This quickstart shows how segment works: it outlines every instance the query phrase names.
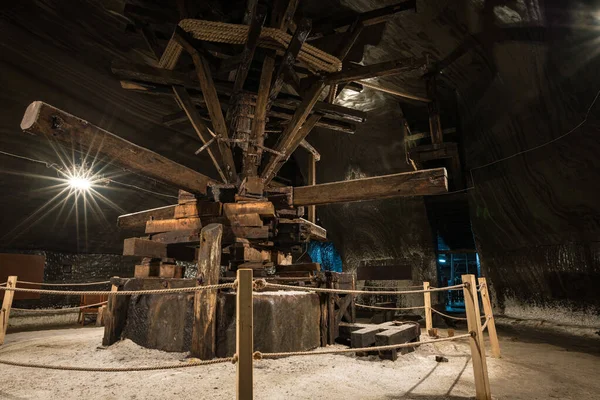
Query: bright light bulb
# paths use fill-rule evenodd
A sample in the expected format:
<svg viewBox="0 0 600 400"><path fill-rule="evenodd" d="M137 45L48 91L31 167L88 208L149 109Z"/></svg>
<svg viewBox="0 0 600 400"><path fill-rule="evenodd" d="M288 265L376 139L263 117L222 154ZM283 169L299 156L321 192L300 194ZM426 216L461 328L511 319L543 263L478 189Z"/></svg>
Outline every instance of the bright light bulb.
<svg viewBox="0 0 600 400"><path fill-rule="evenodd" d="M68 182L70 187L74 189L83 191L88 190L91 186L91 181L88 179L83 177L79 177L75 176L77 177L71 177Z"/></svg>

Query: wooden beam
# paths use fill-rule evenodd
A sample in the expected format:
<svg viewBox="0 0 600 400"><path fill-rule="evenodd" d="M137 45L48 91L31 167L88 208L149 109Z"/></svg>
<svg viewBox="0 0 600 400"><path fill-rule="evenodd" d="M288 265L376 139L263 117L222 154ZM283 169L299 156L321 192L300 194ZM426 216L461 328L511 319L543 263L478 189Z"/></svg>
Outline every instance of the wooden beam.
<svg viewBox="0 0 600 400"><path fill-rule="evenodd" d="M192 334L192 338L191 355L199 358L203 360L209 360L214 358L216 353L216 328L217 290L203 290L194 293L194 320ZM221 243L223 232L223 227L219 224L209 224L201 230L200 245L198 256L198 270L197 277L201 285L209 285L218 284L219 280L221 261Z"/></svg>
<svg viewBox="0 0 600 400"><path fill-rule="evenodd" d="M405 137L405 141L414 141L430 137L430 132L416 132L418 133L413 133ZM441 130L443 135L449 134L456 133L456 128L449 128Z"/></svg>
<svg viewBox="0 0 600 400"><path fill-rule="evenodd" d="M250 69L250 65L252 61L260 36L261 31L266 17L265 12L262 8L257 8L257 1L252 1L253 5L250 16L250 20L247 39L241 54L241 61L237 68L236 75L233 87L233 91L232 98L235 98L238 93L242 90Z"/></svg>
<svg viewBox="0 0 600 400"><path fill-rule="evenodd" d="M286 32L292 21L300 0L278 0L275 5L275 9L272 15L271 26L275 27L285 32Z"/></svg>
<svg viewBox="0 0 600 400"><path fill-rule="evenodd" d="M4 291L4 295L2 304L2 308L0 310L0 346L4 344L5 337L9 322L9 318L13 300L15 291L9 290ZM17 276L9 276L7 280L6 288L15 288L17 283Z"/></svg>
<svg viewBox="0 0 600 400"><path fill-rule="evenodd" d="M317 161L315 156L309 153L308 162L308 174L307 185L316 185L316 161ZM316 223L316 205L309 205L307 210L307 214L308 220L312 223Z"/></svg>
<svg viewBox="0 0 600 400"><path fill-rule="evenodd" d="M425 64L425 60L421 58L404 58L365 66L361 66L329 74L325 79L325 83L329 85L336 84L345 83L359 80L385 76L395 75L409 71L413 71L423 67Z"/></svg>
<svg viewBox="0 0 600 400"><path fill-rule="evenodd" d="M195 131L203 144L205 144L213 138L214 136L202 119L189 94L185 88L181 86L173 86L173 91L178 103L185 113ZM216 153L209 148L206 150L213 162L213 164L224 182L229 181L223 170L224 164L220 153Z"/></svg>
<svg viewBox="0 0 600 400"><path fill-rule="evenodd" d="M202 91L203 95L216 135L220 137L218 144L225 167L225 173L229 182L235 183L237 180L237 175L232 152L227 139L229 139L227 127L218 96L207 61L189 41L187 33L179 28L174 33L173 37L190 55L195 66L196 72Z"/></svg>
<svg viewBox="0 0 600 400"><path fill-rule="evenodd" d="M138 238L129 238L124 240L123 253L124 256L136 256L140 257L163 258L167 258L167 245L162 243L154 242L150 240Z"/></svg>
<svg viewBox="0 0 600 400"><path fill-rule="evenodd" d="M432 169L367 178L320 184L310 186L294 187L293 203L296 207L300 206L350 202L405 196L420 196L446 193L448 186L446 168L436 168Z"/></svg>
<svg viewBox="0 0 600 400"><path fill-rule="evenodd" d="M501 355L500 348L495 323L491 302L488 288L486 278L482 277L478 278L478 284L479 284L483 308L487 323L487 329L489 336L491 350L492 356L499 359Z"/></svg>
<svg viewBox="0 0 600 400"><path fill-rule="evenodd" d="M441 123L440 116L439 104L437 100L437 88L436 77L432 76L426 80L426 88L428 96L432 101L428 103L429 123L430 126L431 140L433 144L439 144L443 143L443 136Z"/></svg>
<svg viewBox="0 0 600 400"><path fill-rule="evenodd" d="M269 102L268 109L275 100L279 94L283 85L285 76L288 69L293 68L297 56L309 33L312 26L310 19L304 18L299 24L292 38L288 47L285 52L275 75L275 79L271 87L269 95Z"/></svg>
<svg viewBox="0 0 600 400"><path fill-rule="evenodd" d="M192 217L190 218L169 219L161 220L153 220L147 221L145 233L150 234L181 230L185 230L200 229L202 226L200 218L196 217Z"/></svg>
<svg viewBox="0 0 600 400"><path fill-rule="evenodd" d="M77 145L97 153L104 155L113 162L160 181L193 193L206 194L207 185L215 181L208 177L145 148L136 145L81 119L40 101L36 101L30 104L25 112L21 125L21 129L26 132L60 142L69 146Z"/></svg>
<svg viewBox="0 0 600 400"><path fill-rule="evenodd" d="M133 230L144 229L148 220L161 220L173 218L176 205L169 205L171 206L166 206L143 211L122 215L117 218L117 227L126 230Z"/></svg>
<svg viewBox="0 0 600 400"><path fill-rule="evenodd" d="M430 286L430 282L423 282L423 290L425 290L424 295L424 307L426 326L426 331L429 334L433 327L432 319L431 302L431 292L429 292Z"/></svg>
<svg viewBox="0 0 600 400"><path fill-rule="evenodd" d="M236 300L236 353L238 358L237 365L237 371L236 400L253 400L253 353L254 349L253 340L253 270L240 268L237 272L237 280L238 284Z"/></svg>
<svg viewBox="0 0 600 400"><path fill-rule="evenodd" d="M315 161L319 162L321 157L319 152L309 143L308 143L305 139L300 142L300 146L304 148L314 157L314 161ZM318 125L319 124L315 125L318 126Z"/></svg>
<svg viewBox="0 0 600 400"><path fill-rule="evenodd" d="M319 80L313 84L302 102L298 107L294 115L286 128L279 138L274 150L284 154L284 156L273 154L267 164L261 175L267 185L273 179L285 161L293 152L310 131L313 128L303 130L301 129L322 92L325 87L323 81ZM317 122L318 118L313 124Z"/></svg>
<svg viewBox="0 0 600 400"><path fill-rule="evenodd" d="M423 102L429 102L433 101L430 98L409 93L392 89L387 88L367 82L363 81L357 81L356 83L368 88L390 94L403 98L416 101Z"/></svg>

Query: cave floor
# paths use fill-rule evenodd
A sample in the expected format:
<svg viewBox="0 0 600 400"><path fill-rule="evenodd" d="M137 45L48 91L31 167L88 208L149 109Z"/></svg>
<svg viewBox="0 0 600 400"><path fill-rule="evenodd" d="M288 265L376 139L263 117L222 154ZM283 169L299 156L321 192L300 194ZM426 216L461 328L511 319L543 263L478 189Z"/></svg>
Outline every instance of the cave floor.
<svg viewBox="0 0 600 400"><path fill-rule="evenodd" d="M473 377L467 341L427 344L394 362L373 357L356 357L352 355L327 355L256 361L255 366L255 399L469 399L474 397ZM0 399L211 399L235 398L236 368L228 363L163 371L115 373L74 372L26 368L1 365ZM600 368L600 356L596 350L587 352L580 345L575 352L564 346L522 340L515 336L500 335L503 357L499 359L488 358L492 396L496 399L597 399L600 388L597 372ZM169 353L142 348L127 339L106 349L99 348L104 328L85 328L21 332L8 334L5 345L0 351L0 358L15 361L77 366L128 366L178 363L185 353ZM434 355L444 355L450 362L437 363Z"/></svg>

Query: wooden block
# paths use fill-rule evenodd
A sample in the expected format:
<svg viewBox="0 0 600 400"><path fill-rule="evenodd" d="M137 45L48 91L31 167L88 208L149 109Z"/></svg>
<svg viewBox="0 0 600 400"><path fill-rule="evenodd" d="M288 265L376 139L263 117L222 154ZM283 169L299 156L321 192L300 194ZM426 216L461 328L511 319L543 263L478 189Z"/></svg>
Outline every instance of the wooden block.
<svg viewBox="0 0 600 400"><path fill-rule="evenodd" d="M194 202L197 200L195 195L189 192L183 190L179 190L178 195L178 204L183 204L187 203Z"/></svg>
<svg viewBox="0 0 600 400"><path fill-rule="evenodd" d="M147 222L146 227L146 233L148 234L166 232L181 230L201 229L202 226L200 218L196 217L192 217L190 218L172 219L158 220L156 221L152 220Z"/></svg>
<svg viewBox="0 0 600 400"><path fill-rule="evenodd" d="M451 328L448 328L447 332L448 336L449 337L453 337L455 334L455 330Z"/></svg>
<svg viewBox="0 0 600 400"><path fill-rule="evenodd" d="M245 193L257 195L262 195L264 190L264 183L262 179L258 176L252 176L245 178L242 184Z"/></svg>
<svg viewBox="0 0 600 400"><path fill-rule="evenodd" d="M374 344L376 339L375 338L376 334L381 331L381 327L378 325L373 325L357 330L351 333L351 347L356 348L366 347L370 346Z"/></svg>
<svg viewBox="0 0 600 400"><path fill-rule="evenodd" d="M161 264L160 267L159 277L164 278L183 278L183 271L184 267L172 264Z"/></svg>
<svg viewBox="0 0 600 400"><path fill-rule="evenodd" d="M284 253L280 251L272 251L271 254L271 260L275 265L280 266L291 265L292 263L292 257L291 253L287 254L287 255Z"/></svg>
<svg viewBox="0 0 600 400"><path fill-rule="evenodd" d="M159 275L159 265L135 265L135 269L134 276L136 278L155 277Z"/></svg>
<svg viewBox="0 0 600 400"><path fill-rule="evenodd" d="M243 268L248 269L258 270L262 270L266 268L272 267L272 263L254 262L247 262L237 265L237 269Z"/></svg>
<svg viewBox="0 0 600 400"><path fill-rule="evenodd" d="M250 246L239 243L235 243L234 245L230 246L229 251L232 262L233 261L263 262L270 262L270 251L257 249Z"/></svg>
<svg viewBox="0 0 600 400"><path fill-rule="evenodd" d="M280 271L282 272L277 272L277 275L281 277L292 277L305 278L309 278L314 277L312 273L308 271Z"/></svg>
<svg viewBox="0 0 600 400"><path fill-rule="evenodd" d="M222 211L222 204L218 202L207 201L203 201L197 200L198 201L189 202L184 204L180 204L175 207L174 214L174 218L178 219L181 218L210 217L212 216L217 217L221 215ZM203 221L206 225L209 222Z"/></svg>
<svg viewBox="0 0 600 400"><path fill-rule="evenodd" d="M255 227L246 227L232 226L231 229L234 236L239 238L254 239L269 239L269 226Z"/></svg>
<svg viewBox="0 0 600 400"><path fill-rule="evenodd" d="M200 236L200 229L190 229L188 230L180 230L168 232L159 233L151 235L151 240L154 241L167 244L199 244Z"/></svg>
<svg viewBox="0 0 600 400"><path fill-rule="evenodd" d="M302 271L310 271L308 272L316 271L320 271L320 263L302 263L301 264L281 265L277 265L276 269L277 273L283 272Z"/></svg>
<svg viewBox="0 0 600 400"><path fill-rule="evenodd" d="M106 309L106 305L104 305L98 308L98 310L96 320L96 326L103 326L104 324L104 313Z"/></svg>
<svg viewBox="0 0 600 400"><path fill-rule="evenodd" d="M420 333L419 334L420 328L414 324L405 324L400 326L383 330L375 335L375 345L379 346L401 344L418 340ZM414 348L403 348L399 349L395 349L388 351L380 351L379 354L380 358L385 359L390 359L394 361L396 360L398 351L403 354L414 351Z"/></svg>
<svg viewBox="0 0 600 400"><path fill-rule="evenodd" d="M137 238L129 238L124 240L123 255L126 256L136 256L145 257L160 258L167 257L167 248L166 244L160 243L145 239Z"/></svg>
<svg viewBox="0 0 600 400"><path fill-rule="evenodd" d="M244 214L232 215L228 217L229 220L232 226L253 227L259 227L263 226L263 222L258 213L253 213L251 214Z"/></svg>
<svg viewBox="0 0 600 400"><path fill-rule="evenodd" d="M255 213L259 214L262 218L275 218L275 209L272 202L266 201L257 201L259 202L235 203L227 203L223 205L223 212L228 218L234 215L245 214L251 214Z"/></svg>

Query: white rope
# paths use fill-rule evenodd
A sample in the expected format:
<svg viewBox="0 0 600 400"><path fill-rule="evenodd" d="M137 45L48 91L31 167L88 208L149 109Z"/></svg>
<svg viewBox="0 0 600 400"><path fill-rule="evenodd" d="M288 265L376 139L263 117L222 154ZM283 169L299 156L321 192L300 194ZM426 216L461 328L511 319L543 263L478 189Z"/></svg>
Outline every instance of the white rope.
<svg viewBox="0 0 600 400"><path fill-rule="evenodd" d="M115 295L119 296L130 295L168 294L177 293L184 293L208 290L213 290L225 288L235 288L237 285L236 281L233 283L188 287L181 288L159 289L150 290L128 291L66 291L52 290L36 289L16 288L0 287L0 291L8 291L23 292L69 296L72 295Z"/></svg>
<svg viewBox="0 0 600 400"><path fill-rule="evenodd" d="M95 282L81 283L47 283L37 282L19 281L18 279L17 284L37 285L40 286L91 286L96 285L107 284L111 282L110 280L106 281Z"/></svg>
<svg viewBox="0 0 600 400"><path fill-rule="evenodd" d="M413 294L429 292L446 291L463 289L464 284L457 285L441 288L437 288L425 290L394 291L375 291L353 290L338 289L322 288L310 287L294 286L270 283L263 280L264 283L257 286L260 287L268 287L289 290L299 290L320 292L329 293L352 294Z"/></svg>

